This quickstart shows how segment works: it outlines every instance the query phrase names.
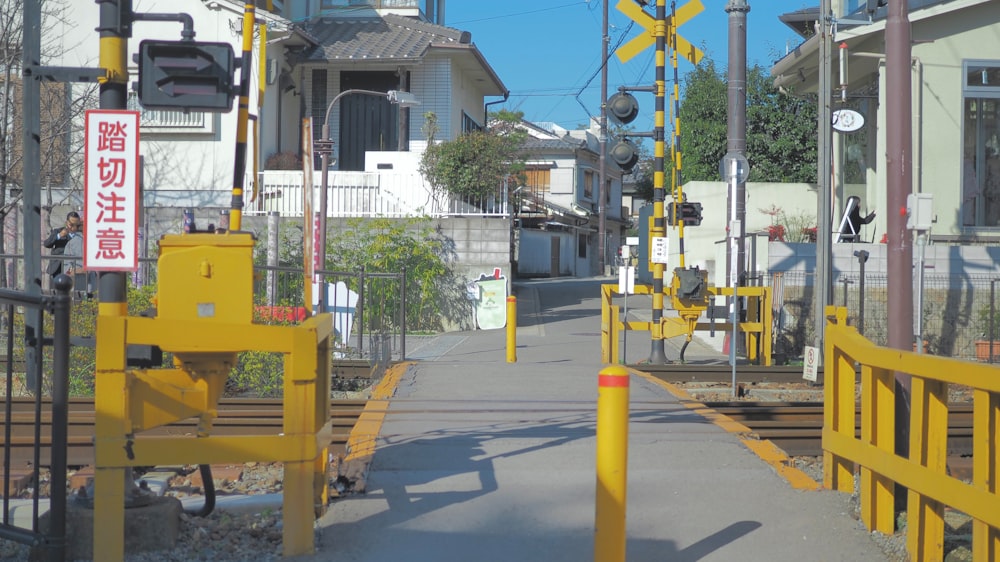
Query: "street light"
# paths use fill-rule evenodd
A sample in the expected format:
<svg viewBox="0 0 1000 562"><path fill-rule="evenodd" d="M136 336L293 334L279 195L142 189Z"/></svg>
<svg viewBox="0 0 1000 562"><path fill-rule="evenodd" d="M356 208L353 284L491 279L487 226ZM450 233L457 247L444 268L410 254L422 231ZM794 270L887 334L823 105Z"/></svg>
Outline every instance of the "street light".
<svg viewBox="0 0 1000 562"><path fill-rule="evenodd" d="M332 152L333 142L330 137L329 122L330 115L335 105L344 97L355 94L384 97L391 103L405 108L420 105L420 101L410 92L391 90L384 92L361 89L347 89L335 96L328 106L322 124L321 132L322 146L316 151L321 153L321 189L319 205L319 222L318 226L319 234L318 243L315 251L321 266L314 269L321 269L325 267L327 222L329 158ZM319 305L321 310L326 306L326 292L320 288L319 297ZM312 185L306 187L312 190ZM307 219L312 221L312 216Z"/></svg>

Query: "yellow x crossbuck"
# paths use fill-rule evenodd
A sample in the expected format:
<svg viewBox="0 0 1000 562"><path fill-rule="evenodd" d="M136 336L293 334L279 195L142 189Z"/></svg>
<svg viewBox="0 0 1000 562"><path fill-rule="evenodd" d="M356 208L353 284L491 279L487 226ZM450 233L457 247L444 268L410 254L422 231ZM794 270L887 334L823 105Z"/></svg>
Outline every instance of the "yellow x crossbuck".
<svg viewBox="0 0 1000 562"><path fill-rule="evenodd" d="M632 0L618 0L617 9L642 27L645 31L616 50L616 54L622 63L626 62L656 42L656 20ZM699 0L692 0L676 10L676 22L671 21L671 16L667 16L666 23L667 27L673 26L674 30L705 9ZM693 64L698 64L704 53L678 34L676 40L676 47L678 52Z"/></svg>

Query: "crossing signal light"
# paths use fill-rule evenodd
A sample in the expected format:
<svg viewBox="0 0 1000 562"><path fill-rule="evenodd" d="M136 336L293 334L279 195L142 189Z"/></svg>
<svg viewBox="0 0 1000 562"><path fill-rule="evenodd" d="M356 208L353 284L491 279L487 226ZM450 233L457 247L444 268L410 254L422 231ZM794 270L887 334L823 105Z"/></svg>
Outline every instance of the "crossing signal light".
<svg viewBox="0 0 1000 562"><path fill-rule="evenodd" d="M638 147L630 140L626 138L621 138L609 152L610 157L619 167L625 173L631 173L636 164L638 163L639 157Z"/></svg>
<svg viewBox="0 0 1000 562"><path fill-rule="evenodd" d="M624 125L630 123L637 117L639 110L638 102L634 96L627 92L618 92L610 97L607 102L607 111L608 115L615 123Z"/></svg>
<svg viewBox="0 0 1000 562"><path fill-rule="evenodd" d="M677 226L682 220L685 226L700 226L702 219L702 204L697 202L686 202L680 203L670 202L666 210L666 219L668 224L672 226Z"/></svg>

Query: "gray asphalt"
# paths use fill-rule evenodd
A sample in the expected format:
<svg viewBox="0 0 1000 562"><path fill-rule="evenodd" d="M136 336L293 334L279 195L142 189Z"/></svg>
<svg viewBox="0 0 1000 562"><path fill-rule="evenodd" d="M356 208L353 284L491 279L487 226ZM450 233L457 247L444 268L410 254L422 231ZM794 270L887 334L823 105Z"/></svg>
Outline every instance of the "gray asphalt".
<svg viewBox="0 0 1000 562"><path fill-rule="evenodd" d="M318 523L318 552L301 560L377 562L422 561L593 561L596 467L595 429L597 374L600 370L599 284L611 279L558 279L518 283L517 363L505 362L505 330L451 333L426 341L409 355L420 360L403 377L393 397L367 478L367 493L337 500ZM832 491L797 491L729 433L682 406L672 394L644 378L631 376L628 456L627 559L631 561L850 561L887 559L850 512L849 497ZM630 334L628 357L649 355L649 334ZM688 348L687 359L723 360L712 347L697 342ZM680 342L667 344L667 359L676 359Z"/></svg>

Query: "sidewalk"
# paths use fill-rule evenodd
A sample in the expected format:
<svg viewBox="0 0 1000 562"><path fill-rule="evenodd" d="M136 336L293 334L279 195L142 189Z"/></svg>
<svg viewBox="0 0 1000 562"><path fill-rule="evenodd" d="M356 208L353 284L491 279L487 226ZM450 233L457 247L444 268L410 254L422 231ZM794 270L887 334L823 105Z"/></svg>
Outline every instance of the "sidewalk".
<svg viewBox="0 0 1000 562"><path fill-rule="evenodd" d="M593 561L597 374L600 370L599 283L609 280L558 279L518 284L517 364L505 363L505 330L445 334L412 350L410 357L418 360L402 377L391 400L368 475L366 493L336 500L318 524L317 554L299 560L379 562L418 561ZM797 490L732 434L691 410L651 378L631 376L631 414L628 463L627 556L630 561L837 560L850 561L887 559L851 514L848 496L834 492ZM629 340L629 355L649 353L649 341ZM667 359L677 358L677 346L668 342ZM707 345L703 356L725 360Z"/></svg>

